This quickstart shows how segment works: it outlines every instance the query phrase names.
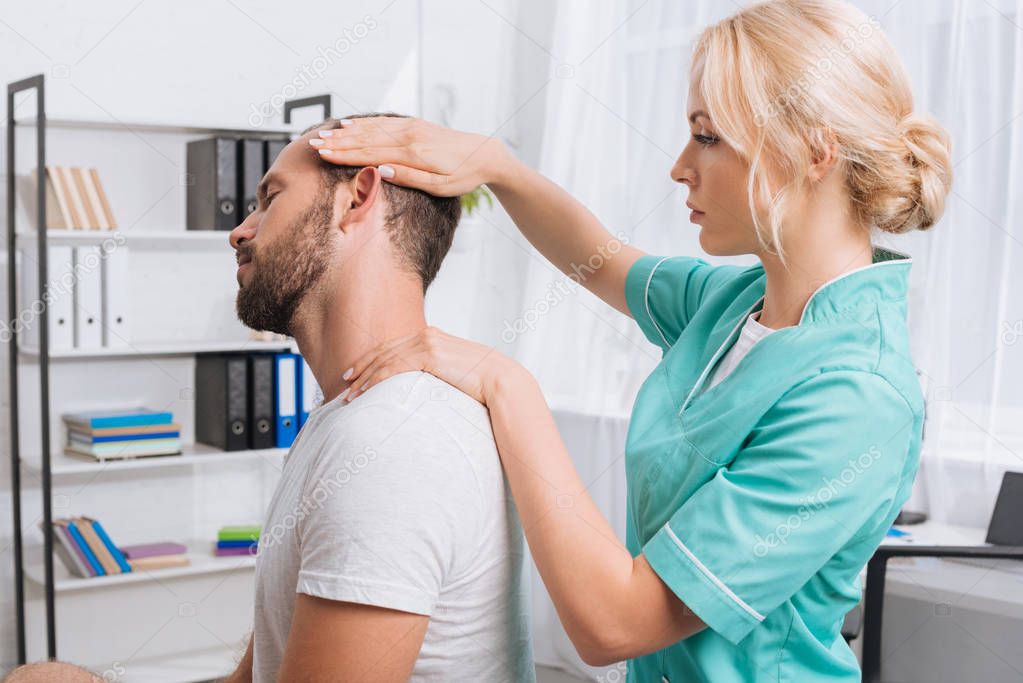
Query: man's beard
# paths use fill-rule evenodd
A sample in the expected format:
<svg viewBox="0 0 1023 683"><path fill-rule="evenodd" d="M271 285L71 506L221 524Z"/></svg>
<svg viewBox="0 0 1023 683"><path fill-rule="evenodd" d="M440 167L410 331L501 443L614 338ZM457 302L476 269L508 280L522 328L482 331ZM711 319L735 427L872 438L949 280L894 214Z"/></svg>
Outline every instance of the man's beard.
<svg viewBox="0 0 1023 683"><path fill-rule="evenodd" d="M262 246L258 252L248 251L252 256L250 281L239 289L236 301L236 311L241 322L251 329L290 335L294 316L302 300L317 284L327 269L330 258L329 239L331 230L332 210L330 202L317 198L312 205L296 219L284 234L273 242Z"/></svg>

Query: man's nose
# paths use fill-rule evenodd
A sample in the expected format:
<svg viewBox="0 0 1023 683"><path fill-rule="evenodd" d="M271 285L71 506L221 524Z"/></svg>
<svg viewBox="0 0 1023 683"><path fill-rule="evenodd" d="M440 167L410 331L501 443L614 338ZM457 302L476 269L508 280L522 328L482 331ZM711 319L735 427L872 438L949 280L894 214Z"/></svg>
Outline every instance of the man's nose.
<svg viewBox="0 0 1023 683"><path fill-rule="evenodd" d="M256 230L256 222L254 218L255 212L247 216L244 221L233 229L230 234L229 239L232 248L237 250L242 241L250 240L254 238Z"/></svg>

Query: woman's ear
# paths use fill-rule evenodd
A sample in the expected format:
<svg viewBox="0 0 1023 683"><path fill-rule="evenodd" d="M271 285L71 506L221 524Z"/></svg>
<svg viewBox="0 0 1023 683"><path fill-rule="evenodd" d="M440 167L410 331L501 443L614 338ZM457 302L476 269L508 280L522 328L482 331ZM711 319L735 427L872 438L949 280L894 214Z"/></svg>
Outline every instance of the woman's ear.
<svg viewBox="0 0 1023 683"><path fill-rule="evenodd" d="M341 207L342 211L341 229L346 232L354 225L365 221L369 214L373 211L381 192L382 179L376 167L369 166L361 169L349 185L350 191L345 198L349 205Z"/></svg>
<svg viewBox="0 0 1023 683"><path fill-rule="evenodd" d="M817 130L812 143L811 161L809 171L809 180L814 183L824 180L838 164L840 159L840 150L837 139L831 130L824 128Z"/></svg>

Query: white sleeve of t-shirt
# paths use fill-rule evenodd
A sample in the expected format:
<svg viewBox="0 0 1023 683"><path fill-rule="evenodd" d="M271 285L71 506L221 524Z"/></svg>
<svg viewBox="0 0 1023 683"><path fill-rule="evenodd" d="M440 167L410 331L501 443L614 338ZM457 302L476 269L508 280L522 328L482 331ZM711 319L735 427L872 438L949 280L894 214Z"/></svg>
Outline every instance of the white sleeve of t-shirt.
<svg viewBox="0 0 1023 683"><path fill-rule="evenodd" d="M296 591L310 595L431 616L443 586L474 558L479 547L482 500L480 487L466 454L443 427L394 404L352 405L326 434L303 486L302 507L297 529L301 557Z"/></svg>

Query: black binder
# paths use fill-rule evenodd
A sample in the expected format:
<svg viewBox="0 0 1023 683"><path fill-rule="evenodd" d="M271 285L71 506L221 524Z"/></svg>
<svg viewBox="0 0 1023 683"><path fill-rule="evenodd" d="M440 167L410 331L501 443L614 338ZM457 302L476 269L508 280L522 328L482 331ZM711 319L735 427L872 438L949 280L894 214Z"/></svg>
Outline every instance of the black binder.
<svg viewBox="0 0 1023 683"><path fill-rule="evenodd" d="M275 448L274 411L274 359L273 355L253 354L249 356L249 413L251 417L250 448L257 449Z"/></svg>
<svg viewBox="0 0 1023 683"><path fill-rule="evenodd" d="M265 160L264 174L273 163L277 157L289 143L289 139L272 139L266 141Z"/></svg>
<svg viewBox="0 0 1023 683"><path fill-rule="evenodd" d="M201 354L196 357L195 386L195 432L197 441L228 451L248 449L249 440L248 387L248 361L244 354Z"/></svg>
<svg viewBox="0 0 1023 683"><path fill-rule="evenodd" d="M189 182L187 186L187 228L193 230L232 230L239 222L239 184L238 163L239 149L238 140L232 138L216 137L186 143L186 163Z"/></svg>
<svg viewBox="0 0 1023 683"><path fill-rule="evenodd" d="M238 219L238 223L244 221L247 216L257 209L257 189L265 170L265 141L260 139L245 139L240 141L241 151L241 165L242 171L239 195L242 199L241 209Z"/></svg>

